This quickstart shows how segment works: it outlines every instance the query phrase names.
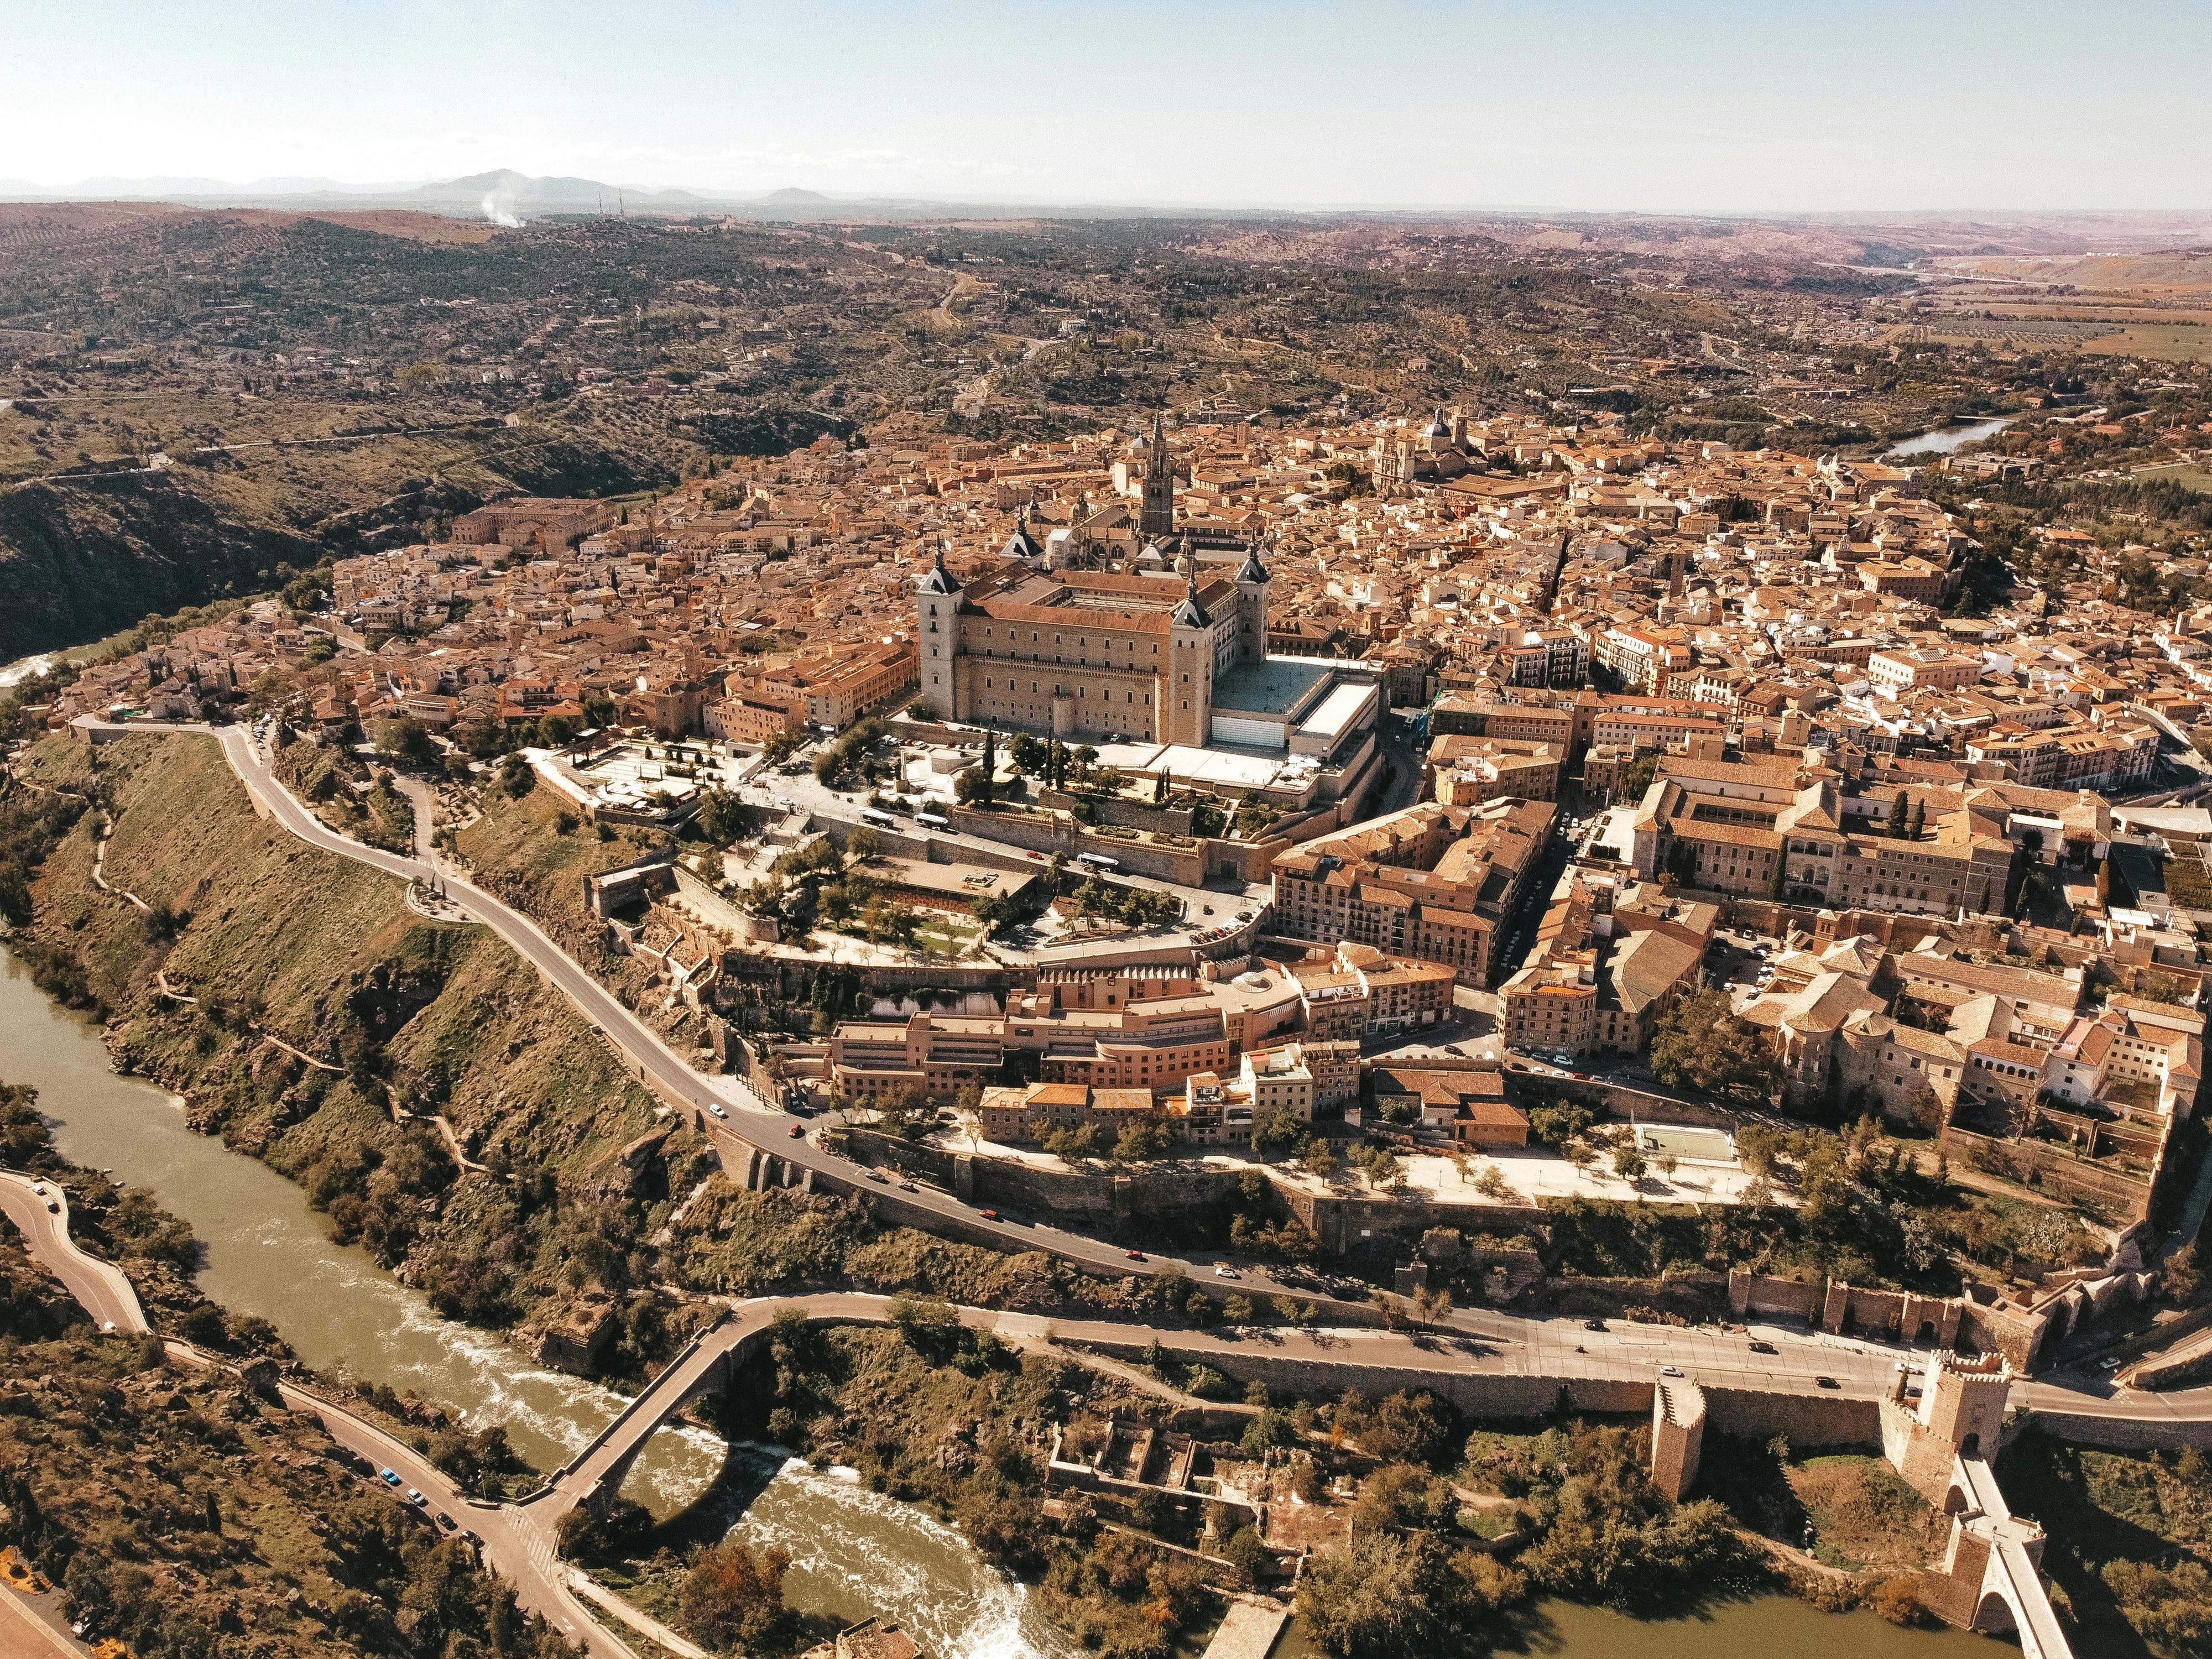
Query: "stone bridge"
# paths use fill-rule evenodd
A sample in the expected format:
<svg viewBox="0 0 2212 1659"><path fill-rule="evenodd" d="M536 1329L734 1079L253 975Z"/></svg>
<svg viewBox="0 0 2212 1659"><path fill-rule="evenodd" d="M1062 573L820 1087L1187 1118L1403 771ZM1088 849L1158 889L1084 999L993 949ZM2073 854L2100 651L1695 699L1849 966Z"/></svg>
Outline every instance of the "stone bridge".
<svg viewBox="0 0 2212 1659"><path fill-rule="evenodd" d="M2071 1650L2045 1592L2039 1568L2045 1536L2039 1524L2011 1515L1990 1465L1978 1453L1957 1457L1944 1507L1953 1515L1953 1530L1943 1571L1949 1583L1943 1590L1958 1600L1956 1609L1940 1609L1954 1622L1978 1631L2016 1633L2026 1659L2072 1659Z"/></svg>
<svg viewBox="0 0 2212 1659"><path fill-rule="evenodd" d="M548 1529L568 1510L580 1504L603 1513L619 1492L635 1462L655 1433L674 1418L684 1405L702 1394L721 1391L769 1342L775 1316L788 1310L799 1312L812 1324L887 1324L889 1300L879 1296L831 1294L791 1301L750 1303L729 1311L702 1330L592 1440L538 1490L518 1504L534 1522Z"/></svg>

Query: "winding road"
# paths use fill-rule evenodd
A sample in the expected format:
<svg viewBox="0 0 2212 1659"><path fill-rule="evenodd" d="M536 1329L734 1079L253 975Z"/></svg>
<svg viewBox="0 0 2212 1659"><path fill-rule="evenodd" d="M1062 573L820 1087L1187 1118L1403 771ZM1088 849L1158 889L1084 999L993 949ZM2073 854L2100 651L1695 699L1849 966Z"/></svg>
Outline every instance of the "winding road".
<svg viewBox="0 0 2212 1659"><path fill-rule="evenodd" d="M134 1288L119 1269L88 1254L70 1237L70 1201L61 1182L33 1176L0 1170L0 1210L15 1224L33 1255L47 1267L102 1329L140 1334L150 1329Z"/></svg>
<svg viewBox="0 0 2212 1659"><path fill-rule="evenodd" d="M757 1148L841 1188L855 1188L863 1172L853 1163L790 1131L804 1121L764 1103L736 1078L700 1074L527 917L470 882L448 864L372 848L328 829L283 787L244 727L149 724L114 725L81 720L78 726L105 736L180 731L213 738L261 811L306 843L410 880L440 879L451 898L527 959L615 1043L649 1087L705 1125L728 1164L738 1164ZM1420 1349L1424 1369L1464 1361L1468 1369L1526 1376L1647 1378L1656 1363L1675 1362L1713 1383L1796 1391L1830 1376L1850 1393L1878 1393L1901 1359L1915 1364L1925 1351L1795 1327L1755 1327L1747 1335L1615 1322L1611 1329L1591 1332L1577 1318L1530 1318L1485 1310L1454 1311L1440 1336L1467 1349ZM1121 1246L1044 1224L992 1218L943 1189L925 1186L910 1192L886 1188L878 1200L922 1226L939 1218L966 1237L988 1237L1012 1250L1041 1250L1094 1272L1137 1275L1178 1267L1195 1283L1213 1279L1218 1261L1152 1255L1133 1262ZM2212 1387L2155 1395L2119 1389L2100 1373L2072 1373L2014 1385L2014 1401L2041 1412L2142 1423L2212 1425ZM1241 1261L1234 1285L1215 1284L1261 1298L1282 1293L1315 1303L1322 1316L1371 1324L1374 1307L1316 1295ZM1328 1340L1362 1345L1388 1334L1345 1330ZM1766 1341L1773 1354L1751 1352L1749 1339Z"/></svg>

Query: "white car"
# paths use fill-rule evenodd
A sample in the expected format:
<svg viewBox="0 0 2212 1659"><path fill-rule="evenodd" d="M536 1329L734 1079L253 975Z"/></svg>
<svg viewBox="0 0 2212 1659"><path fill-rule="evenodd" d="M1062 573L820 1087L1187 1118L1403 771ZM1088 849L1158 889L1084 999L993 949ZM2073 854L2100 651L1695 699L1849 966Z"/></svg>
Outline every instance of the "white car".
<svg viewBox="0 0 2212 1659"><path fill-rule="evenodd" d="M1660 1369L1660 1375L1664 1377L1680 1379L1685 1375L1679 1368L1672 1364L1666 1364Z"/></svg>
<svg viewBox="0 0 2212 1659"><path fill-rule="evenodd" d="M1224 1264L1217 1264L1213 1270L1214 1276L1218 1279L1232 1280L1239 1279L1241 1276L1238 1272Z"/></svg>
<svg viewBox="0 0 2212 1659"><path fill-rule="evenodd" d="M726 1109L718 1103L709 1102L707 1105L707 1109L719 1119L726 1119L728 1115Z"/></svg>

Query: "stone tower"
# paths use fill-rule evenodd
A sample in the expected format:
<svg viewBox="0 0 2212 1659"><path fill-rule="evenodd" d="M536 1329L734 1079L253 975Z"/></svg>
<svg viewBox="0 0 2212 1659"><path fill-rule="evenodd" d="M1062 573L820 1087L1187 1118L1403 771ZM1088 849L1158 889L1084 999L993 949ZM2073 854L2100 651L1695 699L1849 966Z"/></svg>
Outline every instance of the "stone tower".
<svg viewBox="0 0 2212 1659"><path fill-rule="evenodd" d="M1174 524L1174 472L1164 437L1163 418L1156 413L1143 489L1139 528L1139 534L1148 540L1159 540L1172 534Z"/></svg>
<svg viewBox="0 0 2212 1659"><path fill-rule="evenodd" d="M1169 670L1160 727L1164 740L1170 744L1203 747L1210 738L1212 690L1214 663L1214 622L1197 599L1194 571L1187 575L1186 594L1170 617Z"/></svg>
<svg viewBox="0 0 2212 1659"><path fill-rule="evenodd" d="M960 609L963 590L945 566L944 544L939 540L933 568L922 577L917 586L917 634L921 698L929 703L940 720L958 719L957 684Z"/></svg>
<svg viewBox="0 0 2212 1659"><path fill-rule="evenodd" d="M1261 562L1259 544L1255 541L1249 549L1245 561L1235 576L1239 615L1237 654L1242 661L1261 661L1267 654L1268 593L1273 576Z"/></svg>

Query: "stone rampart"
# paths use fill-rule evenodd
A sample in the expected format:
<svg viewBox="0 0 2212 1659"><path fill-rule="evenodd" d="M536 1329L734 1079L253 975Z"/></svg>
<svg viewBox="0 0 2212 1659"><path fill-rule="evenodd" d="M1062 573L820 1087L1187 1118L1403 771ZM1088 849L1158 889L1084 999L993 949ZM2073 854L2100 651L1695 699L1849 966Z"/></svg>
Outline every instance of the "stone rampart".
<svg viewBox="0 0 2212 1659"><path fill-rule="evenodd" d="M1704 1384L1706 1428L1739 1438L1766 1440L1779 1433L1787 1437L1793 1448L1876 1447L1882 1442L1877 1402L1826 1391L1812 1393L1777 1392Z"/></svg>
<svg viewBox="0 0 2212 1659"><path fill-rule="evenodd" d="M1653 1384L1650 1382L1459 1372L1329 1359L1326 1356L1288 1354L1255 1346L1249 1349L1180 1348L1174 1334L1159 1338L1163 1349L1185 1364L1205 1364L1241 1382L1261 1379L1279 1391L1316 1401L1336 1396L1351 1389L1375 1396L1401 1390L1431 1392L1469 1416L1484 1419L1541 1419L1557 1413L1564 1398L1570 1410L1589 1413L1648 1416L1652 1408ZM1147 1343L1091 1340L1079 1346L1115 1358L1141 1358Z"/></svg>

